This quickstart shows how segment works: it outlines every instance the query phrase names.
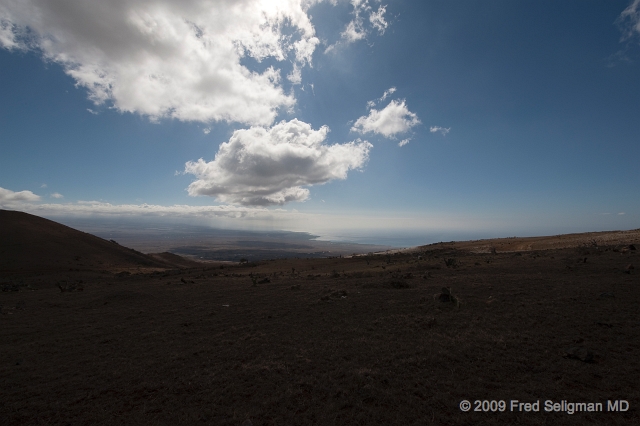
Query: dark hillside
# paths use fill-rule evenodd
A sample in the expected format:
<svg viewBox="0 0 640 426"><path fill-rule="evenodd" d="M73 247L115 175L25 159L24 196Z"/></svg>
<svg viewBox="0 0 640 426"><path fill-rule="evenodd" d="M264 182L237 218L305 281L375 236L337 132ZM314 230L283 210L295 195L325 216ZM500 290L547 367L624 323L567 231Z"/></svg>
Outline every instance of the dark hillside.
<svg viewBox="0 0 640 426"><path fill-rule="evenodd" d="M164 268L172 266L161 259L155 258L84 232L79 231L53 221L19 211L0 210L0 272L16 272L50 270L108 270L144 268Z"/></svg>

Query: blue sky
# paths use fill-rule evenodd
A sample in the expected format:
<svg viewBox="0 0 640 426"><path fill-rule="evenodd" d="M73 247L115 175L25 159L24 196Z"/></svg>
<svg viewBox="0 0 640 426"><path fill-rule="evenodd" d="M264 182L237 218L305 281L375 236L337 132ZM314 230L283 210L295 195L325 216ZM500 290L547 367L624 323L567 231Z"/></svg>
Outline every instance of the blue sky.
<svg viewBox="0 0 640 426"><path fill-rule="evenodd" d="M391 235L437 235L444 239L560 233L635 228L640 227L640 1L312 1L117 1L93 4L80 1L0 0L0 207L26 211L49 217L150 217L242 229L285 229L314 232L329 237Z"/></svg>

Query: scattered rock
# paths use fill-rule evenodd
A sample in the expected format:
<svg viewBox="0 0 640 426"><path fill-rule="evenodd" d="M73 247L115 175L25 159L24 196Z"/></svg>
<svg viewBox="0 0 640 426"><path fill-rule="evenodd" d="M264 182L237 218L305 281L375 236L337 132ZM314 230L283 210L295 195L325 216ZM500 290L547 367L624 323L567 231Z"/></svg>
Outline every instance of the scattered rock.
<svg viewBox="0 0 640 426"><path fill-rule="evenodd" d="M15 284L2 284L1 290L3 291L1 292L9 292L18 291L20 290L19 285Z"/></svg>
<svg viewBox="0 0 640 426"><path fill-rule="evenodd" d="M566 358L579 360L583 362L590 363L594 363L594 355L591 351L584 347L573 347L566 350L564 356Z"/></svg>
<svg viewBox="0 0 640 426"><path fill-rule="evenodd" d="M82 281L78 281L77 283L67 283L67 281L60 281L56 283L57 287L59 288L61 292L72 292L76 291L79 292L84 290L83 283Z"/></svg>
<svg viewBox="0 0 640 426"><path fill-rule="evenodd" d="M450 303L455 304L458 308L460 304L460 301L456 296L452 294L451 289L446 287L443 287L440 294L436 295L441 302Z"/></svg>
<svg viewBox="0 0 640 426"><path fill-rule="evenodd" d="M636 246L633 244L632 244L628 246L629 250L636 250Z"/></svg>
<svg viewBox="0 0 640 426"><path fill-rule="evenodd" d="M411 288L411 285L407 282L402 279L393 279L387 283L386 287L397 289L402 289Z"/></svg>
<svg viewBox="0 0 640 426"><path fill-rule="evenodd" d="M615 298L615 296L613 292L604 292L599 295L600 298Z"/></svg>
<svg viewBox="0 0 640 426"><path fill-rule="evenodd" d="M258 280L258 284L270 283L272 281L267 277L265 277L265 278L259 281Z"/></svg>
<svg viewBox="0 0 640 426"><path fill-rule="evenodd" d="M295 285L293 285L289 288L292 290L299 290L301 287L301 285L299 284Z"/></svg>
<svg viewBox="0 0 640 426"><path fill-rule="evenodd" d="M451 293L451 292L450 288L443 287L442 290L441 294L439 296L439 300L443 302L451 302L453 297Z"/></svg>

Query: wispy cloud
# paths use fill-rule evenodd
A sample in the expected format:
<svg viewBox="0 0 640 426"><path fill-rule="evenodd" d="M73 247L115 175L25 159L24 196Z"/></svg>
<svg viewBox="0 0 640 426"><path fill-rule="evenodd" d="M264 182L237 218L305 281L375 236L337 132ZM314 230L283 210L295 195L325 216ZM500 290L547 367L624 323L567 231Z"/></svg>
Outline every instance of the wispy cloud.
<svg viewBox="0 0 640 426"><path fill-rule="evenodd" d="M640 0L634 0L628 7L624 9L615 21L621 32L620 42L624 43L621 49L610 55L607 59L607 67L611 68L623 63L629 63L633 62L629 54L630 50L634 47L632 41L636 41L640 40Z"/></svg>
<svg viewBox="0 0 640 426"><path fill-rule="evenodd" d="M372 108L378 104L379 103L385 100L391 95L397 91L396 87L391 87L383 93L383 95L379 98L367 102L367 107L368 109Z"/></svg>
<svg viewBox="0 0 640 426"><path fill-rule="evenodd" d="M640 35L640 0L634 0L619 16L616 22L620 27L623 33L621 41L625 41L635 36Z"/></svg>
<svg viewBox="0 0 640 426"><path fill-rule="evenodd" d="M204 195L215 197L219 202L250 206L282 205L294 201L305 201L309 196L309 191L305 186L322 184L335 179L346 179L349 170L361 168L367 160L371 144L366 141L356 140L348 143L328 145L324 143L329 129L326 125L315 131L308 123L295 119L287 122L283 121L270 128L258 127L236 130L228 141L221 145L213 161L207 162L202 159L186 163L185 172L196 176L197 180L189 185L188 191L191 196Z"/></svg>
<svg viewBox="0 0 640 426"><path fill-rule="evenodd" d="M410 142L410 139L405 139L401 140L398 144L399 147L402 147L406 145Z"/></svg>
<svg viewBox="0 0 640 426"><path fill-rule="evenodd" d="M369 21L373 26L380 34L384 34L385 31L388 26L388 22L385 20L384 15L386 12L386 6L380 6L376 12L371 12L369 16Z"/></svg>
<svg viewBox="0 0 640 426"><path fill-rule="evenodd" d="M450 132L451 128L446 128L438 126L431 126L430 128L430 132L432 133L436 133L438 132L445 136Z"/></svg>
<svg viewBox="0 0 640 426"><path fill-rule="evenodd" d="M392 100L384 109L378 110L371 108L368 115L359 117L352 127L351 131L362 133L375 133L380 134L387 138L394 137L398 134L406 132L416 125L420 124L420 121L415 113L412 112L407 108L405 100ZM388 92L385 92L382 99L386 98Z"/></svg>
<svg viewBox="0 0 640 426"><path fill-rule="evenodd" d="M340 35L341 39L335 43L326 47L325 54L340 46L344 46L367 38L367 37L374 29L378 34L382 35L388 27L388 23L385 18L386 6L380 5L376 11L370 4L369 0L351 0L353 19L349 21Z"/></svg>
<svg viewBox="0 0 640 426"><path fill-rule="evenodd" d="M295 98L282 89L280 69L269 67L260 72L249 69L241 62L247 57L259 62L267 58L295 63L293 79L297 81L300 67L309 63L319 42L307 12L310 3L306 0L275 2L268 0L238 0L232 1L198 0L167 1L163 0L140 0L101 2L87 2L83 0L68 0L63 3L40 0L5 0L0 7L0 46L9 49L33 50L42 53L45 60L60 64L79 86L86 88L92 101L97 105L109 103L118 111L138 113L156 120L167 117L187 121L220 121L237 122L253 125L271 125L280 109L294 106Z"/></svg>
<svg viewBox="0 0 640 426"><path fill-rule="evenodd" d="M59 199L61 199L65 197L61 194L57 192L50 194L51 199L52 198Z"/></svg>

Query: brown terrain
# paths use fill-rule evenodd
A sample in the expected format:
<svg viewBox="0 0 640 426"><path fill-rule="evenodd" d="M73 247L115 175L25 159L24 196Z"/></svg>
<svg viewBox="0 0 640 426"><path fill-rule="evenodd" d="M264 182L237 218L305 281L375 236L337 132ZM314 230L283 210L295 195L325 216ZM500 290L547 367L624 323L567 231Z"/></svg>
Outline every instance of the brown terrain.
<svg viewBox="0 0 640 426"><path fill-rule="evenodd" d="M640 275L640 230L554 236L443 243L399 251L349 257L268 260L239 263L197 263L169 253L147 255L26 213L0 211L0 425L129 425L427 425L584 425L640 425ZM603 403L602 412L545 412L545 402ZM607 411L607 401L627 400L628 411ZM539 411L524 411L530 406L511 406L511 400L539 404ZM488 411L475 412L476 400L484 401ZM462 400L471 401L471 412L459 409Z"/></svg>

